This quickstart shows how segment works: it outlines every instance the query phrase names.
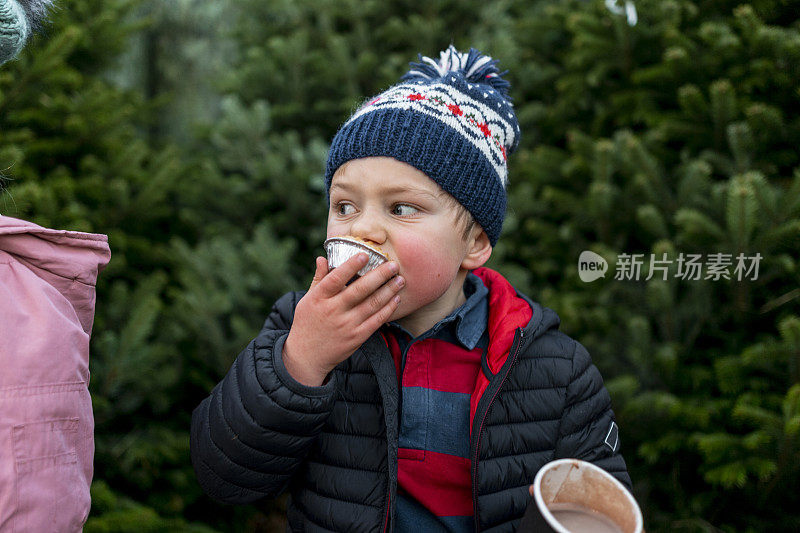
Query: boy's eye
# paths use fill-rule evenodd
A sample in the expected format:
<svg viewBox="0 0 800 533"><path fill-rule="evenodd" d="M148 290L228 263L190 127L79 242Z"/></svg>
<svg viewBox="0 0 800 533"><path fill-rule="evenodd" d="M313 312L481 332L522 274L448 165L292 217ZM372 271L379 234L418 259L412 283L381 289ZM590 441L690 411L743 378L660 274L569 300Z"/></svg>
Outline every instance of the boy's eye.
<svg viewBox="0 0 800 533"><path fill-rule="evenodd" d="M392 208L392 214L398 216L409 216L415 214L418 210L416 208L410 205L404 204L395 204Z"/></svg>
<svg viewBox="0 0 800 533"><path fill-rule="evenodd" d="M341 216L345 216L353 213L354 207L350 204L342 203L336 204L336 210L337 214Z"/></svg>

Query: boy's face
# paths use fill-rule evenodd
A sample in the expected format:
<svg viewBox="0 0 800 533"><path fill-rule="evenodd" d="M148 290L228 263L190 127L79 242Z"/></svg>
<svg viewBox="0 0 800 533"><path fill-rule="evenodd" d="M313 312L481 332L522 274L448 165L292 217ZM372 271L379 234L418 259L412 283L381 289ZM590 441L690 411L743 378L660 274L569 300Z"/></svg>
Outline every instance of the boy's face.
<svg viewBox="0 0 800 533"><path fill-rule="evenodd" d="M399 273L407 282L399 293L401 304L389 320L395 320L422 311L438 321L453 310L452 303L462 296L463 277L468 270L480 267L488 258L492 250L483 231L477 224L468 238L463 239L463 227L456 223L458 210L447 200L447 194L425 174L414 167L390 157L369 157L350 161L337 170L332 179L327 229L327 237L351 235L365 240L379 248L399 265Z"/></svg>

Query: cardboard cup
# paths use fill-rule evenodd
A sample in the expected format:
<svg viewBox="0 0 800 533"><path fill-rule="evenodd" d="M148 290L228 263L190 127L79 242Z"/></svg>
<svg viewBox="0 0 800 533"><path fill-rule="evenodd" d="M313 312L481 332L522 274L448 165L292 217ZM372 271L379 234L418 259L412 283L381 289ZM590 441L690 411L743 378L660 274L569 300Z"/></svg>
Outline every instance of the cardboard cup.
<svg viewBox="0 0 800 533"><path fill-rule="evenodd" d="M534 499L529 505L517 531L531 533L581 533L585 531L600 532L643 533L643 520L640 508L631 494L621 483L604 470L591 463L575 459L562 459L547 463L538 472L533 483L534 489Z"/></svg>

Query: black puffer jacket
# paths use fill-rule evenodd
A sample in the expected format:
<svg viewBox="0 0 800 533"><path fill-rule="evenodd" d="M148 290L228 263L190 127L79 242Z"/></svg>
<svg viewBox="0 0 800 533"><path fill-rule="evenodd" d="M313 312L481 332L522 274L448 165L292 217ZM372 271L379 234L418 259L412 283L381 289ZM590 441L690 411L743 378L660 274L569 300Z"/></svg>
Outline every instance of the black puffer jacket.
<svg viewBox="0 0 800 533"><path fill-rule="evenodd" d="M325 386L309 388L295 381L283 365L281 353L301 293L287 293L275 305L260 333L237 358L228 374L192 414L191 457L201 486L212 498L229 503L246 503L278 495L288 487L291 493L287 516L290 529L296 531L391 531L397 486L398 386L394 362L380 332L373 335L359 350L336 368ZM540 467L552 459L572 457L594 462L631 487L624 460L621 456L609 397L585 347L558 330L559 319L554 312L518 294L501 275L485 268L474 271L490 289L489 333L490 345L474 394L479 398L470 415L473 501L477 531L513 531L529 502L528 488Z"/></svg>

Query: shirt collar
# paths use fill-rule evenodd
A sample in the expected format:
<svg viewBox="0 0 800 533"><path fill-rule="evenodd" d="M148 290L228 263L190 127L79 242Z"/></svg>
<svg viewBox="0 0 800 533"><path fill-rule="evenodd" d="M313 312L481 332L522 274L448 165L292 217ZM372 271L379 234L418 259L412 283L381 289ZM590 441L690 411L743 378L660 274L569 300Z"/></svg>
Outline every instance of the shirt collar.
<svg viewBox="0 0 800 533"><path fill-rule="evenodd" d="M464 288L467 300L454 314L456 336L465 348L473 350L487 327L488 313L488 291L481 279L469 272L466 279Z"/></svg>

